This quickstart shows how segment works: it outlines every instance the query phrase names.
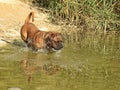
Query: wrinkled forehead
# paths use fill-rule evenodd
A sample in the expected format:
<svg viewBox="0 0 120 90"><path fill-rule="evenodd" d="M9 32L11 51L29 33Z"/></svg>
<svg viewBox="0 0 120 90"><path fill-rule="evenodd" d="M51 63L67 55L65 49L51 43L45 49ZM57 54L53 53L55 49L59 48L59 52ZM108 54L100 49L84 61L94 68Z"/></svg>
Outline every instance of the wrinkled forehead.
<svg viewBox="0 0 120 90"><path fill-rule="evenodd" d="M62 37L61 33L56 33L54 39L56 41L62 41Z"/></svg>

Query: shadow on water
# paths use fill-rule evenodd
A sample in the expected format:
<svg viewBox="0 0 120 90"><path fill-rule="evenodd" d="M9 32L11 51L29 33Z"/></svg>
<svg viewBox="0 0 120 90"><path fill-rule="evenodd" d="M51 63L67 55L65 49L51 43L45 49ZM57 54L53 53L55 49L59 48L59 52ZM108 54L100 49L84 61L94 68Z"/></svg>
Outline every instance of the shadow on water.
<svg viewBox="0 0 120 90"><path fill-rule="evenodd" d="M89 32L81 33L79 30L79 33L65 34L65 38L64 47L61 51L53 52L34 52L26 47L25 46L23 42L15 40L12 43L0 48L0 86L1 90L9 90L9 88L18 88L22 90L118 90L120 87L120 65L120 33L114 32L110 32L105 35L91 32Z"/></svg>

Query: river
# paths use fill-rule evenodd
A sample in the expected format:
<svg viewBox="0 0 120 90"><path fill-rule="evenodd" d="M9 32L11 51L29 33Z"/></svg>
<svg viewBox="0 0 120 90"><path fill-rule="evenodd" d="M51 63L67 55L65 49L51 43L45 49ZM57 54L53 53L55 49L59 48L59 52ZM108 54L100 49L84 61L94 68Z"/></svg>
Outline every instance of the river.
<svg viewBox="0 0 120 90"><path fill-rule="evenodd" d="M12 90L118 90L120 89L120 34L112 34L114 35L109 34L111 35L106 35L103 37L99 38L99 40L92 36L84 37L86 38L80 37L79 36L79 40L74 42L74 41L71 42L67 39L65 39L63 43L64 47L62 50L53 52L45 52L43 51L35 52L25 47L23 42L18 40L14 42L18 44L8 44L4 47L0 47L0 90L11 90L10 88L12 88Z"/></svg>

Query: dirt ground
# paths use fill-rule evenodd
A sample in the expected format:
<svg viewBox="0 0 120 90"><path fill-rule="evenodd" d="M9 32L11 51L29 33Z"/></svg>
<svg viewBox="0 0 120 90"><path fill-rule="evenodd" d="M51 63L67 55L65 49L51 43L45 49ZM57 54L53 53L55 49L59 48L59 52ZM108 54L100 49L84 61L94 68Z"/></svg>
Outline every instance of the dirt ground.
<svg viewBox="0 0 120 90"><path fill-rule="evenodd" d="M55 25L51 23L48 19L48 14L42 12L37 10L35 7L32 7L27 4L24 3L18 0L0 0L0 11L1 9L0 14L0 46L4 45L6 43L3 40L11 41L15 39L20 39L20 29L21 27L24 23L25 19L30 12L33 11L35 12L35 19L34 24L36 24L36 26L42 30L49 31L58 31L60 30L60 26Z"/></svg>

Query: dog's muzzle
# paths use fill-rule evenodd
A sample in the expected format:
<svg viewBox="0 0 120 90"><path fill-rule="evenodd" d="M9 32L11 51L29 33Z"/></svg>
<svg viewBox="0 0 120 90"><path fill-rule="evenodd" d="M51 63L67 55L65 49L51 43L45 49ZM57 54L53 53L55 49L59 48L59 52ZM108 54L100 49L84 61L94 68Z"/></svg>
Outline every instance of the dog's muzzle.
<svg viewBox="0 0 120 90"><path fill-rule="evenodd" d="M52 40L49 38L47 38L46 41L46 48L49 49L54 48L52 49L59 50L63 48L62 41L56 41Z"/></svg>
<svg viewBox="0 0 120 90"><path fill-rule="evenodd" d="M52 47L56 50L59 50L63 48L63 46L61 42L58 43L57 42L55 48L54 46Z"/></svg>

